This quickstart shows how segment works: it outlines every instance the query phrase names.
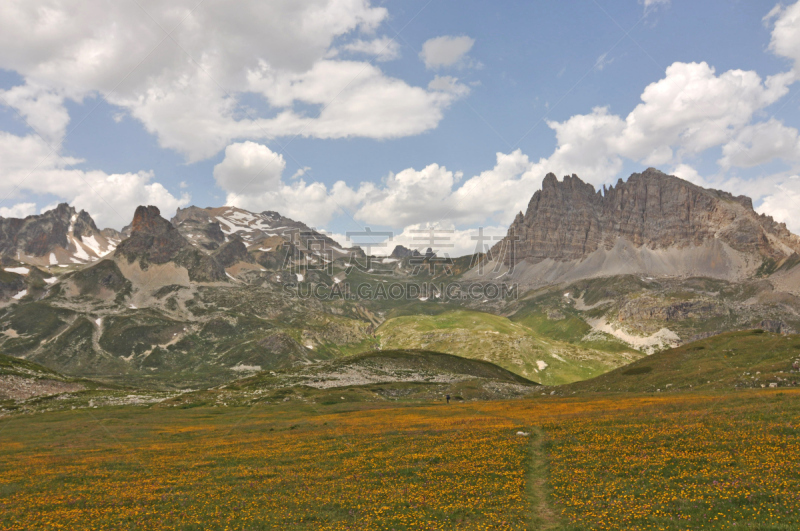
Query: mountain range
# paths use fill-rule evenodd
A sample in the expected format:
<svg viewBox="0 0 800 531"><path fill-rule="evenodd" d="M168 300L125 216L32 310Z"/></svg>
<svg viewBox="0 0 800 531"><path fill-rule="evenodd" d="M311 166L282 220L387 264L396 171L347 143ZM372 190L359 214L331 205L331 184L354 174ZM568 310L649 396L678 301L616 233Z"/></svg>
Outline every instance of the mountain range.
<svg viewBox="0 0 800 531"><path fill-rule="evenodd" d="M526 378L547 384L567 383L593 377L660 350L726 331L757 328L788 334L800 328L800 239L771 218L754 212L750 198L703 188L650 168L599 192L576 176L547 176L524 212L517 215L504 239L484 254L440 261L432 250L412 250L399 245L389 257L367 257L360 248L346 248L320 231L271 211L256 213L233 207L179 209L169 221L154 206L140 206L124 231L99 230L89 215L64 204L41 215L0 220L0 352L42 364L71 376L162 388L215 385L265 370L280 370L381 348L434 350L489 361ZM453 285L496 285L502 283L516 285L515 295L504 298L444 297L441 289ZM358 286L367 285L373 295L390 285L424 282L439 285L440 290L398 298L359 295ZM318 288L337 297L310 296Z"/></svg>

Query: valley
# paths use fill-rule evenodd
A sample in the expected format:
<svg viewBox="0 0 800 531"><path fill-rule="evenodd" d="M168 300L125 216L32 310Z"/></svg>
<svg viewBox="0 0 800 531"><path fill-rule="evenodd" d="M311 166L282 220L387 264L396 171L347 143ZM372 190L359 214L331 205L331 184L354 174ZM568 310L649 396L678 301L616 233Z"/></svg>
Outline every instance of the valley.
<svg viewBox="0 0 800 531"><path fill-rule="evenodd" d="M705 189L649 169L610 191L592 192L578 177L550 178L508 230L507 239L482 253L454 258L430 249L397 246L389 256L373 256L273 211L255 213L232 207L181 209L168 221L155 206L141 206L123 232L99 231L89 216L68 206L22 220L4 220L0 275L0 432L5 443L0 450L0 527L58 529L87 518L106 527L197 529L241 527L296 529L412 529L444 523L454 528L515 529L617 529L620 521L633 528L685 529L687 523L714 530L769 521L772 529L795 528L797 418L796 401L800 371L799 239L770 219L755 214L748 199ZM689 215L675 217L671 196L692 204ZM563 210L584 200L580 216ZM515 252L501 251L513 241Z"/></svg>

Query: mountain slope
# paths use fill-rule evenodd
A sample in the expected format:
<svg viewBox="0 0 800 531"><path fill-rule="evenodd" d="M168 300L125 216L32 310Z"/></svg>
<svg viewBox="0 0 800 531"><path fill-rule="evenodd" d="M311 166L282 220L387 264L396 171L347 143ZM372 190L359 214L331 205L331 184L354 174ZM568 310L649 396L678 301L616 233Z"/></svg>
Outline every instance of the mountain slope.
<svg viewBox="0 0 800 531"><path fill-rule="evenodd" d="M778 387L796 387L800 381L800 336L772 334L759 329L719 335L658 353L592 379L564 386L559 392L668 392L684 390Z"/></svg>
<svg viewBox="0 0 800 531"><path fill-rule="evenodd" d="M71 379L36 363L0 354L0 405L5 401L12 401L25 400L37 396L44 396L83 390L89 385L94 387L90 382Z"/></svg>
<svg viewBox="0 0 800 531"><path fill-rule="evenodd" d="M556 385L592 377L635 360L644 354L627 347L609 336L591 341L570 343L539 334L523 324L511 321L507 318L481 312L457 310L434 315L420 315L406 316L389 319L375 331L383 349L425 349L448 353L466 358L486 361L525 377L549 385Z"/></svg>
<svg viewBox="0 0 800 531"><path fill-rule="evenodd" d="M210 251L214 250L235 235L242 240L249 250L254 251L269 248L273 250L284 243L293 245L312 256L322 257L331 260L349 255L351 251L323 233L309 227L303 223L285 217L274 211L255 213L236 207L227 206L202 208L192 206L179 210L170 222L192 243ZM275 245L276 238L279 243Z"/></svg>

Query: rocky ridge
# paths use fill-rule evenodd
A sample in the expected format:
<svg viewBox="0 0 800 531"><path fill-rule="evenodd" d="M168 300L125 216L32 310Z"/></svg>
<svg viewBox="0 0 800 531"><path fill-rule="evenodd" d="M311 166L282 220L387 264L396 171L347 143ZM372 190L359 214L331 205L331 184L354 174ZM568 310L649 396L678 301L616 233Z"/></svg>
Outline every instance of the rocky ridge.
<svg viewBox="0 0 800 531"><path fill-rule="evenodd" d="M63 203L51 210L24 218L0 218L0 254L28 264L40 266L55 266L85 264L95 261L112 252L122 239L122 234L112 229L100 230L87 212L82 210L78 212L73 206Z"/></svg>
<svg viewBox="0 0 800 531"><path fill-rule="evenodd" d="M161 265L172 261L176 266L187 268L190 280L201 282L223 281L227 278L223 266L214 258L202 252L193 245L169 222L161 216L158 208L154 206L139 206L136 210L131 226L130 236L119 244L114 256L126 258L129 264L136 261L144 271L151 264Z"/></svg>
<svg viewBox="0 0 800 531"><path fill-rule="evenodd" d="M509 268L514 265L518 275L536 285L588 277L631 273L654 274L661 276L708 276L734 280L754 276L757 272L769 274L800 250L800 238L790 232L785 225L754 211L750 198L704 188L651 168L601 191L573 174L560 181L551 173L545 177L540 191L535 192L525 213L520 212L511 225L507 237L492 248L492 256Z"/></svg>

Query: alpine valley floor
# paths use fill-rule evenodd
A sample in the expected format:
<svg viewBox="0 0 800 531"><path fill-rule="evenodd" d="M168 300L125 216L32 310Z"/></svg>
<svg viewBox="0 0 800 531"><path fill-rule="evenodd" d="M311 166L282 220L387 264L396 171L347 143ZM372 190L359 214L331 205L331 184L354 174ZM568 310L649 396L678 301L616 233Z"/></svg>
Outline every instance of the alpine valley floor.
<svg viewBox="0 0 800 531"><path fill-rule="evenodd" d="M352 401L324 404L295 400L239 406L185 406L165 402L145 407L126 406L71 409L34 415L16 415L0 420L0 529L177 529L181 530L270 529L660 529L750 529L791 530L800 527L800 438L800 390L759 388L734 391L685 392L617 395L537 396L526 400L433 402Z"/></svg>
<svg viewBox="0 0 800 531"><path fill-rule="evenodd" d="M536 530L631 529L797 529L800 524L800 388L800 338L753 330L723 334L657 353L590 380L548 388L485 361L420 350L376 351L293 370L264 373L212 389L174 392L142 391L67 378L27 361L0 357L0 375L30 397L6 397L0 428L0 529L209 529L532 529Z"/></svg>

